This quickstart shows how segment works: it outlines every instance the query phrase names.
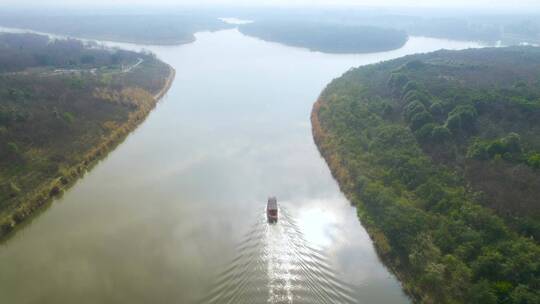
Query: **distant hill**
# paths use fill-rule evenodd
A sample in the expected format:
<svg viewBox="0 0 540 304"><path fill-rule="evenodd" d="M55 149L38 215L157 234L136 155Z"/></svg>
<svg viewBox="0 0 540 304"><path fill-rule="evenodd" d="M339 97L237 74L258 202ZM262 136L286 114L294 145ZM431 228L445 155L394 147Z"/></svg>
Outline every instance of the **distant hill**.
<svg viewBox="0 0 540 304"><path fill-rule="evenodd" d="M318 146L343 190L357 207L362 222L368 229L381 256L403 282L408 293L421 303L540 303L540 295L540 100L540 47L512 47L438 52L412 56L351 70L329 84L314 107L312 118L314 136Z"/></svg>
<svg viewBox="0 0 540 304"><path fill-rule="evenodd" d="M311 50L329 53L363 53L387 51L400 48L407 42L408 38L407 34L403 31L392 29L388 29L370 26L354 25L345 25L321 22L295 21L278 19L276 20L262 20L240 26L239 29L243 34L256 37L268 41L277 42L292 46L307 48Z"/></svg>

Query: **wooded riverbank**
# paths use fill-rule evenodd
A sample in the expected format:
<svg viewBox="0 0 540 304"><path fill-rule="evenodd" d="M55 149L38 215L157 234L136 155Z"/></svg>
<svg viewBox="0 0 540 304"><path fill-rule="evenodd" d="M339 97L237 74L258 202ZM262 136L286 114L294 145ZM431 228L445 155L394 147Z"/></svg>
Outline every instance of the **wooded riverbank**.
<svg viewBox="0 0 540 304"><path fill-rule="evenodd" d="M512 47L457 51L443 51L407 57L350 70L328 85L313 108L312 117L312 132L318 147L343 191L356 208L363 225L368 230L380 256L402 282L405 291L418 303L537 303L540 248L538 244L538 205L534 199L538 191L538 118L540 114L538 101L537 70L540 54L536 48Z"/></svg>
<svg viewBox="0 0 540 304"><path fill-rule="evenodd" d="M18 202L16 207L3 214L0 220L0 239L4 239L10 236L16 229L19 224L23 223L27 220L37 211L48 206L53 199L59 196L72 185L98 162L105 157L117 146L134 130L141 124L163 96L167 93L175 78L175 69L168 65L168 74L161 88L156 92L151 92L141 89L130 89L134 92L123 90L120 94L126 94L125 98L136 98L130 102L137 105L130 108L135 110L129 112L125 121L119 124L113 124L110 131L106 136L102 136L91 148L81 152L82 156L78 162L64 167L60 170L58 175L43 181L31 191L18 198ZM118 102L111 99L111 102Z"/></svg>

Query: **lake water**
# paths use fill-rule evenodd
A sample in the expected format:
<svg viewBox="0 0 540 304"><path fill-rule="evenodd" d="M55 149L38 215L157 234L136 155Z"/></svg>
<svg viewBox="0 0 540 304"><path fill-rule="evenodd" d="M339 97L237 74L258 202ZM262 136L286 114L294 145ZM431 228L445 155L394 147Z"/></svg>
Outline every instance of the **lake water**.
<svg viewBox="0 0 540 304"><path fill-rule="evenodd" d="M141 126L60 199L0 247L0 301L4 303L188 303L199 302L215 303L409 303L398 282L379 261L369 237L359 222L354 209L340 192L327 167L313 143L309 118L312 105L326 84L352 67L441 48L456 49L480 46L474 43L414 37L401 49L383 53L356 55L329 55L266 42L244 36L235 29L211 33L198 33L196 43L171 47L147 47L176 69L176 80L167 95ZM263 218L266 200L269 195L277 196L282 215L277 225L268 225Z"/></svg>

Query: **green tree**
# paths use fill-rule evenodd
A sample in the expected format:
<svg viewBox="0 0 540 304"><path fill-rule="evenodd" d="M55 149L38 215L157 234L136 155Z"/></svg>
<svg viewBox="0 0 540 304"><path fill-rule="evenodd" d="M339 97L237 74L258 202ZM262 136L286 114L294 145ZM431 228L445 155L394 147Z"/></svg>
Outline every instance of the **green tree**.
<svg viewBox="0 0 540 304"><path fill-rule="evenodd" d="M460 130L462 125L462 123L460 115L452 114L454 115L449 115L446 121L445 126L446 127L453 132L456 132Z"/></svg>
<svg viewBox="0 0 540 304"><path fill-rule="evenodd" d="M535 292L525 285L518 285L512 292L510 296L511 302L515 304L535 304L540 303L540 295L537 289L536 292Z"/></svg>
<svg viewBox="0 0 540 304"><path fill-rule="evenodd" d="M435 102L431 104L430 108L430 112L434 115L440 115L444 114L444 108L441 102Z"/></svg>
<svg viewBox="0 0 540 304"><path fill-rule="evenodd" d="M437 126L436 124L432 123L427 123L422 126L422 127L415 131L415 135L421 143L422 142L427 142L431 140L433 131Z"/></svg>
<svg viewBox="0 0 540 304"><path fill-rule="evenodd" d="M63 114L63 118L66 122L71 123L73 123L75 120L75 118L73 114L69 112L64 112Z"/></svg>
<svg viewBox="0 0 540 304"><path fill-rule="evenodd" d="M435 126L432 131L431 138L436 142L444 142L448 140L451 136L451 133L449 129L444 126Z"/></svg>
<svg viewBox="0 0 540 304"><path fill-rule="evenodd" d="M411 251L408 257L411 264L414 270L418 273L422 273L430 263L434 263L438 261L441 257L441 253L439 249L433 242L431 238L428 234L421 233L416 238L410 251Z"/></svg>
<svg viewBox="0 0 540 304"><path fill-rule="evenodd" d="M410 121L410 126L413 131L417 130L426 124L431 123L433 122L433 118L431 114L426 111L425 111L414 114Z"/></svg>
<svg viewBox="0 0 540 304"><path fill-rule="evenodd" d="M531 167L537 169L539 169L540 167L540 153L532 153L527 159L527 164Z"/></svg>
<svg viewBox="0 0 540 304"><path fill-rule="evenodd" d="M470 288L468 302L472 304L497 304L497 297L491 288L490 283L486 280L482 280L474 285Z"/></svg>
<svg viewBox="0 0 540 304"><path fill-rule="evenodd" d="M9 142L7 145L7 149L10 154L14 155L18 155L20 154L20 150L18 146L15 142Z"/></svg>
<svg viewBox="0 0 540 304"><path fill-rule="evenodd" d="M473 106L469 105L460 105L455 108L448 114L447 123L448 128L453 131L462 130L467 131L471 131L478 114L476 110Z"/></svg>
<svg viewBox="0 0 540 304"><path fill-rule="evenodd" d="M404 110L404 116L407 121L410 121L414 115L418 113L427 112L425 106L420 101L416 100L415 100L407 104L407 105Z"/></svg>
<svg viewBox="0 0 540 304"><path fill-rule="evenodd" d="M490 280L497 281L503 279L503 265L505 260L502 254L498 251L489 247L482 255L478 257L476 261L473 263L473 267L474 275L478 278L485 278Z"/></svg>

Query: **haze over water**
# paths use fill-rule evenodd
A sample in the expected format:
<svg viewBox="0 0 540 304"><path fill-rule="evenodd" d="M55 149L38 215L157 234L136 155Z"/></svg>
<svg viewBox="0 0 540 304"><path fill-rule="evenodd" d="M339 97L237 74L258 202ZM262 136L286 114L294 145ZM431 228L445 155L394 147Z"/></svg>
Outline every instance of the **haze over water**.
<svg viewBox="0 0 540 304"><path fill-rule="evenodd" d="M0 247L0 295L8 303L191 303L209 295L229 272L235 274L230 280L240 277L238 258L245 252L245 237L257 236L254 246L270 254L260 260L268 276L258 281L262 290L268 290L268 282L273 282L273 292L251 293L253 303L288 303L301 296L306 298L325 285L306 287L317 282L309 278L312 271L324 271L325 278L331 278L332 286L344 292L339 297L352 298L359 303L408 303L398 283L378 260L369 237L358 221L354 209L343 196L313 142L309 117L313 102L327 83L352 67L411 54L444 48L455 49L479 46L473 43L414 37L401 49L390 52L360 55L328 55L266 42L244 36L234 29L212 33L198 33L196 43L171 47L148 47L177 70L176 79L170 91L144 123L123 143L47 210ZM260 219L269 195L275 195L289 217L274 227L269 227ZM282 242L290 240L298 254L284 263L275 253L286 249ZM314 264L293 276L287 276L307 257L316 257ZM324 295L319 295L318 300L323 304Z"/></svg>

